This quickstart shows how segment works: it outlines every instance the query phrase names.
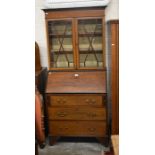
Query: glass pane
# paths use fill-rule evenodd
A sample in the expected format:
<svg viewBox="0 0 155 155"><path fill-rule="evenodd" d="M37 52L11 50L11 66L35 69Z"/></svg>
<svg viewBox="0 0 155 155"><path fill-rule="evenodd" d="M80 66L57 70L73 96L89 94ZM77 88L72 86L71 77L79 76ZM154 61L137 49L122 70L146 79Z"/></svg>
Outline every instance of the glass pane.
<svg viewBox="0 0 155 155"><path fill-rule="evenodd" d="M50 63L51 67L58 68L73 68L73 54L72 37L72 25L71 21L67 20L62 20L60 21L49 21L48 24L49 37L50 55L51 61Z"/></svg>
<svg viewBox="0 0 155 155"><path fill-rule="evenodd" d="M78 29L79 47L80 63L80 67L93 67L102 68L103 66L103 57L102 34L102 19L87 19L83 20L78 20Z"/></svg>

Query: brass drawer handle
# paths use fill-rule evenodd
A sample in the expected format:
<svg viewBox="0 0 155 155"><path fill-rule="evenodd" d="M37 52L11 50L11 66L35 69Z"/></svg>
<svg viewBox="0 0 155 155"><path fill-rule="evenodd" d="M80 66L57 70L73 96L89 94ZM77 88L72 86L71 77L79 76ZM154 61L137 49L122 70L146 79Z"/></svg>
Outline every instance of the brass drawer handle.
<svg viewBox="0 0 155 155"><path fill-rule="evenodd" d="M93 132L97 129L95 128L89 128L87 129L91 132Z"/></svg>
<svg viewBox="0 0 155 155"><path fill-rule="evenodd" d="M59 117L65 117L65 115L63 114L58 114Z"/></svg>
<svg viewBox="0 0 155 155"><path fill-rule="evenodd" d="M64 117L68 114L64 112L59 112L58 111L57 116L62 117Z"/></svg>
<svg viewBox="0 0 155 155"><path fill-rule="evenodd" d="M86 99L85 102L88 103L91 101L88 99Z"/></svg>
<svg viewBox="0 0 155 155"><path fill-rule="evenodd" d="M85 102L91 105L94 105L96 102L96 100L92 99L86 99Z"/></svg>
<svg viewBox="0 0 155 155"><path fill-rule="evenodd" d="M60 100L62 99L58 99L57 101L59 104L63 104L67 102L66 101L65 99Z"/></svg>

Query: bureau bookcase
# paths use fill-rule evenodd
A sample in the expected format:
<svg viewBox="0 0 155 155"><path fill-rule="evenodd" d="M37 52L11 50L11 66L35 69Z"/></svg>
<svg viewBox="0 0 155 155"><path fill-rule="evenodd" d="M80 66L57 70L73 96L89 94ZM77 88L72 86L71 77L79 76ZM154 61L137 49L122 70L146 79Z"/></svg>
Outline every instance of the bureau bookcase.
<svg viewBox="0 0 155 155"><path fill-rule="evenodd" d="M48 132L50 140L50 144L52 145L58 137L64 136L75 137L96 137L101 140L107 136L107 103L106 78L105 55L105 32L104 9L103 7L96 7L94 8L54 9L44 9L45 17L47 37L48 55L49 70L48 75L46 89L46 106L48 117Z"/></svg>

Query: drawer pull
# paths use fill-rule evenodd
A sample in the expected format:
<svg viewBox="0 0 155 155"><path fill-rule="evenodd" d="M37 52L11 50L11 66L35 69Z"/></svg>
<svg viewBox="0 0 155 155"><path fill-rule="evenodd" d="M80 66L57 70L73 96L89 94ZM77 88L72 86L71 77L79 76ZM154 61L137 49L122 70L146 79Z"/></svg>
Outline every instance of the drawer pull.
<svg viewBox="0 0 155 155"><path fill-rule="evenodd" d="M62 117L64 117L68 114L64 112L59 112L58 114L57 112L57 116Z"/></svg>
<svg viewBox="0 0 155 155"><path fill-rule="evenodd" d="M65 117L65 114L58 114L59 117Z"/></svg>
<svg viewBox="0 0 155 155"><path fill-rule="evenodd" d="M66 103L66 100L62 100L58 99L57 101L59 104L63 104Z"/></svg>
<svg viewBox="0 0 155 155"><path fill-rule="evenodd" d="M93 132L97 129L93 128L90 128L88 130L91 132Z"/></svg>
<svg viewBox="0 0 155 155"><path fill-rule="evenodd" d="M90 102L89 99L86 99L85 102L88 103Z"/></svg>
<svg viewBox="0 0 155 155"><path fill-rule="evenodd" d="M92 99L93 100L89 99L86 99L85 102L91 105L94 105L96 102L96 100Z"/></svg>

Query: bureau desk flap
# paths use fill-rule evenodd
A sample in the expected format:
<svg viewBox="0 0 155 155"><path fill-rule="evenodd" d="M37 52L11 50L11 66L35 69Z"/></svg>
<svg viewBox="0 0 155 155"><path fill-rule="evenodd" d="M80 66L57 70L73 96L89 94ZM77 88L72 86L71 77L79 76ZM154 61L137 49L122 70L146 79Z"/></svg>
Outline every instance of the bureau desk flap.
<svg viewBox="0 0 155 155"><path fill-rule="evenodd" d="M46 93L106 93L106 71L73 71L71 72L49 72L47 82L46 89Z"/></svg>

